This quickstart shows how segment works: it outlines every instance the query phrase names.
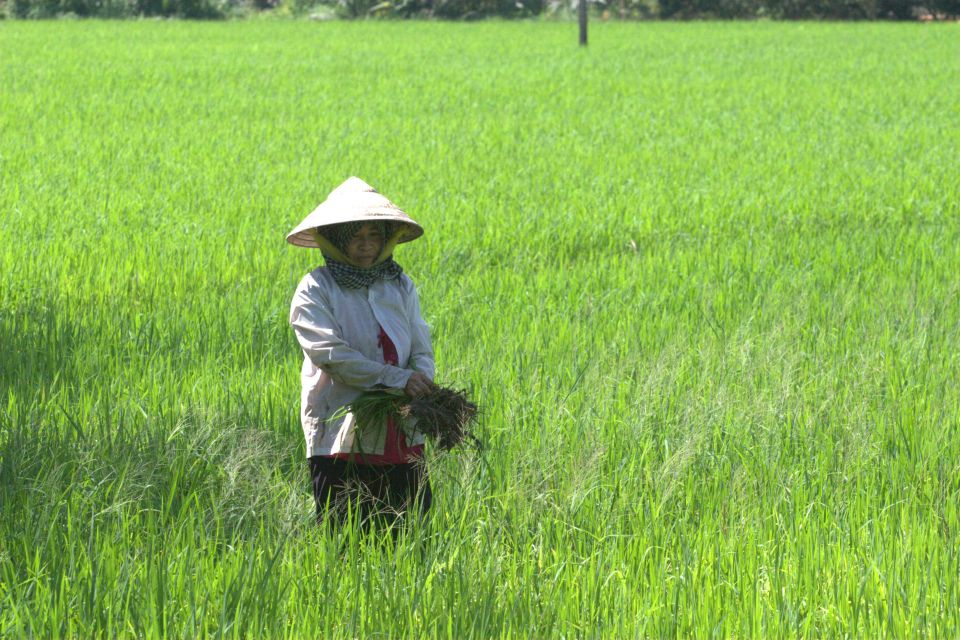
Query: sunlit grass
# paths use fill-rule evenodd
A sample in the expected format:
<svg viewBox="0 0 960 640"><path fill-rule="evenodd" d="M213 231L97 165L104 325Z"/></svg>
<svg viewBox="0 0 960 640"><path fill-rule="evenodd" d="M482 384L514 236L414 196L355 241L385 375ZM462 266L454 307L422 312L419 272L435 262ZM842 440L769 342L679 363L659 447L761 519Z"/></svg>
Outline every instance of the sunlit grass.
<svg viewBox="0 0 960 640"><path fill-rule="evenodd" d="M960 207L957 25L715 24L595 25L589 50L578 50L574 25L529 24L0 23L0 636L387 637L954 636L958 634L960 495ZM425 226L427 235L395 256L416 281L434 337L441 381L469 389L483 410L484 453L462 452L431 461L436 506L429 520L392 536L350 525L337 532L315 527L298 418L299 353L286 319L293 288L320 256L284 244L284 233L349 174L373 183Z"/></svg>

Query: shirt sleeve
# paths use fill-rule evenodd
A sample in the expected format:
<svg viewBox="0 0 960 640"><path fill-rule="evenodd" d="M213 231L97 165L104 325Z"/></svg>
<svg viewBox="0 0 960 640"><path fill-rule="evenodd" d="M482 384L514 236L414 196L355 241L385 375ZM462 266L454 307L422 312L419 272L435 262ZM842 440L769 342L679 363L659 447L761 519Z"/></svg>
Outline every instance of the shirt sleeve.
<svg viewBox="0 0 960 640"><path fill-rule="evenodd" d="M409 360L411 368L426 375L433 380L435 376L435 363L429 327L422 317L417 291L412 282L408 280L407 311L410 320L411 334L411 352Z"/></svg>
<svg viewBox="0 0 960 640"><path fill-rule="evenodd" d="M328 302L321 287L302 283L295 294L291 306L290 321L297 339L305 355L315 366L329 374L335 381L361 389L370 389L380 386L403 389L413 372L369 359L342 339L338 325L330 310Z"/></svg>

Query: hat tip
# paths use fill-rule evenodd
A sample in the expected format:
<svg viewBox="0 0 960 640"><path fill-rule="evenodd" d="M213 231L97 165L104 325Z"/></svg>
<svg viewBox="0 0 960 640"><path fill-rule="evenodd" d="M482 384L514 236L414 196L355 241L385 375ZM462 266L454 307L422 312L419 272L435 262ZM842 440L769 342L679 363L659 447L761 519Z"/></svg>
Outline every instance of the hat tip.
<svg viewBox="0 0 960 640"><path fill-rule="evenodd" d="M330 194L346 192L370 192L377 193L376 189L369 184L367 182L356 176L350 176Z"/></svg>

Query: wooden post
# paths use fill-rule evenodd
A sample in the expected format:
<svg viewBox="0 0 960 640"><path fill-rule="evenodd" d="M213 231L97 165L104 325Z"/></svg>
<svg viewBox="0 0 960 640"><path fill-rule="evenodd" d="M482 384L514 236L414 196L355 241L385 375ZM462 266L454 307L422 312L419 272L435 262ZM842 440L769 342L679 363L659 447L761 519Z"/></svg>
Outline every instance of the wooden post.
<svg viewBox="0 0 960 640"><path fill-rule="evenodd" d="M587 45L587 0L578 0L579 33L579 43L582 47Z"/></svg>

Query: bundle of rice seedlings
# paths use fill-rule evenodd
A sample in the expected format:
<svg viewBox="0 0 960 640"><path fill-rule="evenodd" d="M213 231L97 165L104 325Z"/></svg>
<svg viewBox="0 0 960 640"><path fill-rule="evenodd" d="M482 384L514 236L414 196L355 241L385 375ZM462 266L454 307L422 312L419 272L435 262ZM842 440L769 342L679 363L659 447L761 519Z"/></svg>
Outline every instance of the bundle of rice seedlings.
<svg viewBox="0 0 960 640"><path fill-rule="evenodd" d="M409 425L433 440L441 450L449 450L466 440L479 447L481 441L471 432L478 416L478 406L470 401L465 391L435 386L431 392L418 398L414 398L388 391L376 391L364 393L350 405L349 410L355 414L358 427L382 424L390 415L406 431L410 431Z"/></svg>
<svg viewBox="0 0 960 640"><path fill-rule="evenodd" d="M415 417L417 430L436 441L437 445L443 450L450 450L468 438L476 445L480 442L471 431L471 427L476 421L479 407L468 399L465 391L435 386L429 394L410 400L399 408L399 414L403 417Z"/></svg>

